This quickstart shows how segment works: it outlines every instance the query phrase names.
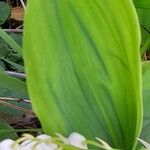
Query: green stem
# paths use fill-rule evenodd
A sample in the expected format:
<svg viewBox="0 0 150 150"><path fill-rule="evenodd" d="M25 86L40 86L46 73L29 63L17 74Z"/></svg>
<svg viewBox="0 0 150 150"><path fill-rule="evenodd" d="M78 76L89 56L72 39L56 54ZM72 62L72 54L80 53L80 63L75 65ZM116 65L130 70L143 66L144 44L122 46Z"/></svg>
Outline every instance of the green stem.
<svg viewBox="0 0 150 150"><path fill-rule="evenodd" d="M44 131L40 128L36 128L38 129L30 128L32 129L20 129L8 130L9 129L5 130L6 129L0 130L0 133L5 133L18 132L42 132Z"/></svg>

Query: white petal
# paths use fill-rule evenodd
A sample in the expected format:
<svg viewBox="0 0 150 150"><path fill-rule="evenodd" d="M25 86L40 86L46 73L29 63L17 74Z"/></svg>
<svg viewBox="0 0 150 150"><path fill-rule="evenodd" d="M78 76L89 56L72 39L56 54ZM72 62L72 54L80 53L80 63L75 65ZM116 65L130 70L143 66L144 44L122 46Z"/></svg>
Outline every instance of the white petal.
<svg viewBox="0 0 150 150"><path fill-rule="evenodd" d="M45 144L44 143L36 145L35 149L33 150L57 150L58 146L57 145L52 143L50 144ZM34 145L35 145L36 142L31 142L33 143L30 143L24 146L20 146L20 149L18 150L32 150Z"/></svg>
<svg viewBox="0 0 150 150"><path fill-rule="evenodd" d="M87 144L83 143L86 141L85 137L79 134L74 132L75 133L73 133L69 136L67 140L70 145L78 147L78 148L87 149Z"/></svg>
<svg viewBox="0 0 150 150"><path fill-rule="evenodd" d="M49 144L47 144L41 143L43 144L39 144L36 148L36 150L57 150L58 148L58 146L57 145L53 143Z"/></svg>
<svg viewBox="0 0 150 150"><path fill-rule="evenodd" d="M37 136L37 138L42 139L50 139L51 137L51 136L44 134L40 134L42 135Z"/></svg>
<svg viewBox="0 0 150 150"><path fill-rule="evenodd" d="M24 141L22 144L20 144L19 150L32 150L34 145L37 143L35 142L33 142L29 140ZM35 150L36 150L36 149L35 148Z"/></svg>
<svg viewBox="0 0 150 150"><path fill-rule="evenodd" d="M19 145L22 147L26 146L31 143L33 142L30 140L26 140L24 141Z"/></svg>
<svg viewBox="0 0 150 150"><path fill-rule="evenodd" d="M47 144L43 142L44 143L39 144L36 148L36 150L55 150L59 147L57 145L53 143ZM42 134L38 136L35 138L42 139L44 140L45 139L50 139L51 137L51 136L44 134Z"/></svg>
<svg viewBox="0 0 150 150"><path fill-rule="evenodd" d="M0 142L0 150L13 150L13 147L12 147L14 143L14 141L10 139L7 139Z"/></svg>

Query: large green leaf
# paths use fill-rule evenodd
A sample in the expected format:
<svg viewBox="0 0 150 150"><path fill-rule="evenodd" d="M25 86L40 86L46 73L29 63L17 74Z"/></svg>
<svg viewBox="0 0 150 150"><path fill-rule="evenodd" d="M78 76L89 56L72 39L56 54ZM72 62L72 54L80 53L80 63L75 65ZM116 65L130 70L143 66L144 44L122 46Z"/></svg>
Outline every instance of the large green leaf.
<svg viewBox="0 0 150 150"><path fill-rule="evenodd" d="M129 150L134 149L135 142L140 130L142 113L141 102L141 84L140 59L139 52L140 38L139 27L135 10L130 0L53 0L45 1L37 0L38 1L29 0L28 3L27 13L25 19L24 52L28 85L30 96L32 100L33 107L41 122L45 132L52 134L58 132L67 135L74 131L79 132L89 139L91 138L98 137L105 140L114 147ZM38 15L38 24L37 22Z"/></svg>

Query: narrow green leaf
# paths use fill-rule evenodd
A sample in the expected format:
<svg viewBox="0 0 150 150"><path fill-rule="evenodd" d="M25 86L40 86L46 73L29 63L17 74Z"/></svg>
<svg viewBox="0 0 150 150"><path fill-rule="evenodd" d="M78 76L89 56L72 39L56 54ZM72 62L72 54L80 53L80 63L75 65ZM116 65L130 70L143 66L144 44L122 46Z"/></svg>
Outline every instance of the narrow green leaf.
<svg viewBox="0 0 150 150"><path fill-rule="evenodd" d="M25 72L24 69L24 67L20 65L9 60L3 58L2 60L3 60L17 69L18 71Z"/></svg>
<svg viewBox="0 0 150 150"><path fill-rule="evenodd" d="M134 0L135 7L139 8L150 9L150 0Z"/></svg>
<svg viewBox="0 0 150 150"><path fill-rule="evenodd" d="M16 92L22 96L20 97L27 97L28 95L26 84L26 83L20 80L9 76L4 73L5 72L0 71L0 86L11 90L12 91Z"/></svg>
<svg viewBox="0 0 150 150"><path fill-rule="evenodd" d="M0 30L0 38L1 38L12 48L14 48L12 49L18 53L18 54L22 55L22 48L9 36L6 32L1 29Z"/></svg>
<svg viewBox="0 0 150 150"><path fill-rule="evenodd" d="M60 0L38 1L28 0L27 14L25 18L24 51L26 70L30 96L32 100L33 107L40 120L45 131L52 134L56 132L67 135L74 131L80 133L89 139L98 137L104 140L111 146L115 148L130 150L134 149L135 143L140 131L141 125L142 110L141 103L141 88L140 51L139 53L140 39L139 26L135 10L132 2L128 0ZM39 21L37 25L37 15Z"/></svg>
<svg viewBox="0 0 150 150"><path fill-rule="evenodd" d="M150 149L150 144L147 142L141 139L138 139L147 149L148 150Z"/></svg>

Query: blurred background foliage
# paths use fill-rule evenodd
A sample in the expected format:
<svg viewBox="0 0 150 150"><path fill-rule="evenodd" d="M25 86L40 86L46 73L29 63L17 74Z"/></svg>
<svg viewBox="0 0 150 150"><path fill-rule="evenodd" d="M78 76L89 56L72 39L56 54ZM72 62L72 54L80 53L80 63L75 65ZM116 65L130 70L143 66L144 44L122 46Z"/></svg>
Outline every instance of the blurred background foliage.
<svg viewBox="0 0 150 150"><path fill-rule="evenodd" d="M32 111L31 104L29 100L26 84L25 74L22 53L22 40L23 24L23 20L24 10L20 1L18 0L0 0L0 139L11 138L15 139L17 136L15 132L12 130L17 129L35 128L40 126L40 125L36 117ZM11 131L13 131L12 134L11 133L10 135Z"/></svg>

